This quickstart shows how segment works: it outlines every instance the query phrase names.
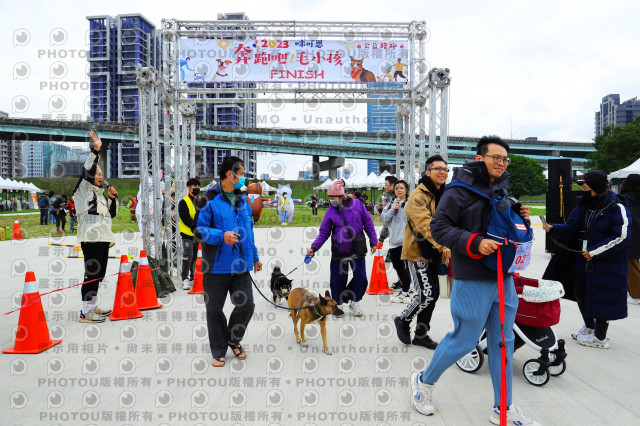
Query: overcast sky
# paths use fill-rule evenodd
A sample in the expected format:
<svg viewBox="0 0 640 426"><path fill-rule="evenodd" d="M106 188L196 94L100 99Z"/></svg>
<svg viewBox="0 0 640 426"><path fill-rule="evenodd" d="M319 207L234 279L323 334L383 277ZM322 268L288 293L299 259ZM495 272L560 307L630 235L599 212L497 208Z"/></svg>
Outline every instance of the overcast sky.
<svg viewBox="0 0 640 426"><path fill-rule="evenodd" d="M88 15L142 13L159 27L162 18L195 19L217 19L217 13L244 11L253 20L297 20L394 22L425 21L431 35L426 48L426 59L432 67L446 67L451 70L449 134L464 136L497 135L516 138L533 136L546 140L589 141L594 138L594 115L603 96L617 92L625 100L640 95L640 57L638 53L640 4L637 0L576 0L527 2L521 1L411 1L395 2L370 0L365 3L333 0L307 3L295 1L246 2L195 2L115 0L97 3L66 0L52 2L1 2L0 53L4 59L0 72L0 109L18 117L41 117L44 113L87 116L87 62L83 52L87 47ZM275 160L286 164L286 178L294 178L310 157L260 155L259 172L265 172ZM301 127L291 118L302 113L300 106L291 106L279 111L279 127ZM352 114L365 117L365 106L358 106ZM323 114L335 117L336 113L327 106ZM353 163L364 172L364 160ZM341 126L327 123L325 127L339 130ZM352 126L357 130L366 130L366 124Z"/></svg>

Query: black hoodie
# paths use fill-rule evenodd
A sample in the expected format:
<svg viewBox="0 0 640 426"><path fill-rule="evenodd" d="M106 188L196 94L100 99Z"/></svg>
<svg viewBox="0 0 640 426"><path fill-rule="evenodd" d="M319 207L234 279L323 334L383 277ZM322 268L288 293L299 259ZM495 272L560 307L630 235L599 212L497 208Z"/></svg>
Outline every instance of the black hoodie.
<svg viewBox="0 0 640 426"><path fill-rule="evenodd" d="M480 280L497 280L496 272L488 268L480 261L470 256L479 254L478 247L486 232L490 204L488 200L464 188L458 187L451 187L444 192L431 222L431 233L436 242L451 249L454 275L455 279ZM491 183L489 177L485 162L473 162L461 167L455 168L453 178L474 187L489 196L506 195L508 187L507 172Z"/></svg>

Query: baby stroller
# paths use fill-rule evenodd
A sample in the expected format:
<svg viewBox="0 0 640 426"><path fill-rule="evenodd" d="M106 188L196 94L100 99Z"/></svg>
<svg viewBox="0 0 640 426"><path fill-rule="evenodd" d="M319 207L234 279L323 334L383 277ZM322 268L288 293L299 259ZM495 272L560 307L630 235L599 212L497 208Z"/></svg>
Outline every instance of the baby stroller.
<svg viewBox="0 0 640 426"><path fill-rule="evenodd" d="M559 299L565 294L562 284L556 281L538 280L514 276L514 281L519 300L514 327L515 340L514 345L514 351L526 344L541 354L538 358L528 360L523 367L523 374L530 383L537 386L544 386L549 380L550 376L558 376L564 373L566 369L566 362L565 341L557 338L551 327L559 322L560 312L560 306ZM484 362L484 356L487 352L486 331L483 331L479 342L474 350L457 361L458 367L467 373L473 373L479 370Z"/></svg>

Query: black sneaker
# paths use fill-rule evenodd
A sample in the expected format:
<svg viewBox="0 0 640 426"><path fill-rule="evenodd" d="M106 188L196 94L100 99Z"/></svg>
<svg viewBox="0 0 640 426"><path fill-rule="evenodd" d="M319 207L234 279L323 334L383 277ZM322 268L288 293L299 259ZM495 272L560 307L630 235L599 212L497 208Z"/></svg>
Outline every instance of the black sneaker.
<svg viewBox="0 0 640 426"><path fill-rule="evenodd" d="M411 343L410 328L410 323L404 321L399 317L395 317L394 322L399 340L403 343L407 345Z"/></svg>
<svg viewBox="0 0 640 426"><path fill-rule="evenodd" d="M412 344L422 346L429 349L434 350L435 350L438 344L438 343L434 341L427 335L426 336L419 338L417 337L413 339Z"/></svg>
<svg viewBox="0 0 640 426"><path fill-rule="evenodd" d="M398 290L402 289L402 284L399 280L392 285L392 289L394 290Z"/></svg>

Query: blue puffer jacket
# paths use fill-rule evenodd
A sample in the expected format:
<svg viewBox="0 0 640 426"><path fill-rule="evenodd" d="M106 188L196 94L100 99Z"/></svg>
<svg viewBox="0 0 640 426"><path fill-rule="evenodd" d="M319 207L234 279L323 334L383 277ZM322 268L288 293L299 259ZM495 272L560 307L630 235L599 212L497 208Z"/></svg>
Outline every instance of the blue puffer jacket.
<svg viewBox="0 0 640 426"><path fill-rule="evenodd" d="M587 250L592 257L591 268L586 268L585 276L586 282L585 305L585 316L605 320L615 320L627 317L627 299L626 301L628 261L630 245L631 216L625 205L623 199L613 192L609 192L604 200L600 209L590 224L587 234ZM573 241L567 241L569 247L581 247L577 240L580 228L584 225L588 207L582 198L573 210L565 224L554 224L552 234L569 235ZM582 265L584 258L579 256L578 260ZM556 267L567 267L559 265Z"/></svg>
<svg viewBox="0 0 640 426"><path fill-rule="evenodd" d="M202 237L203 243L203 258L202 273L219 274L240 273L253 270L253 264L259 260L254 238L252 212L250 205L246 199L246 194L242 194L239 190L235 190L236 198L235 206L232 205L222 190L218 187L218 194L213 200L209 201L199 213L197 228ZM240 234L239 243L234 246L229 246L223 240L225 231L231 231ZM244 262L242 257L241 252L244 256Z"/></svg>

